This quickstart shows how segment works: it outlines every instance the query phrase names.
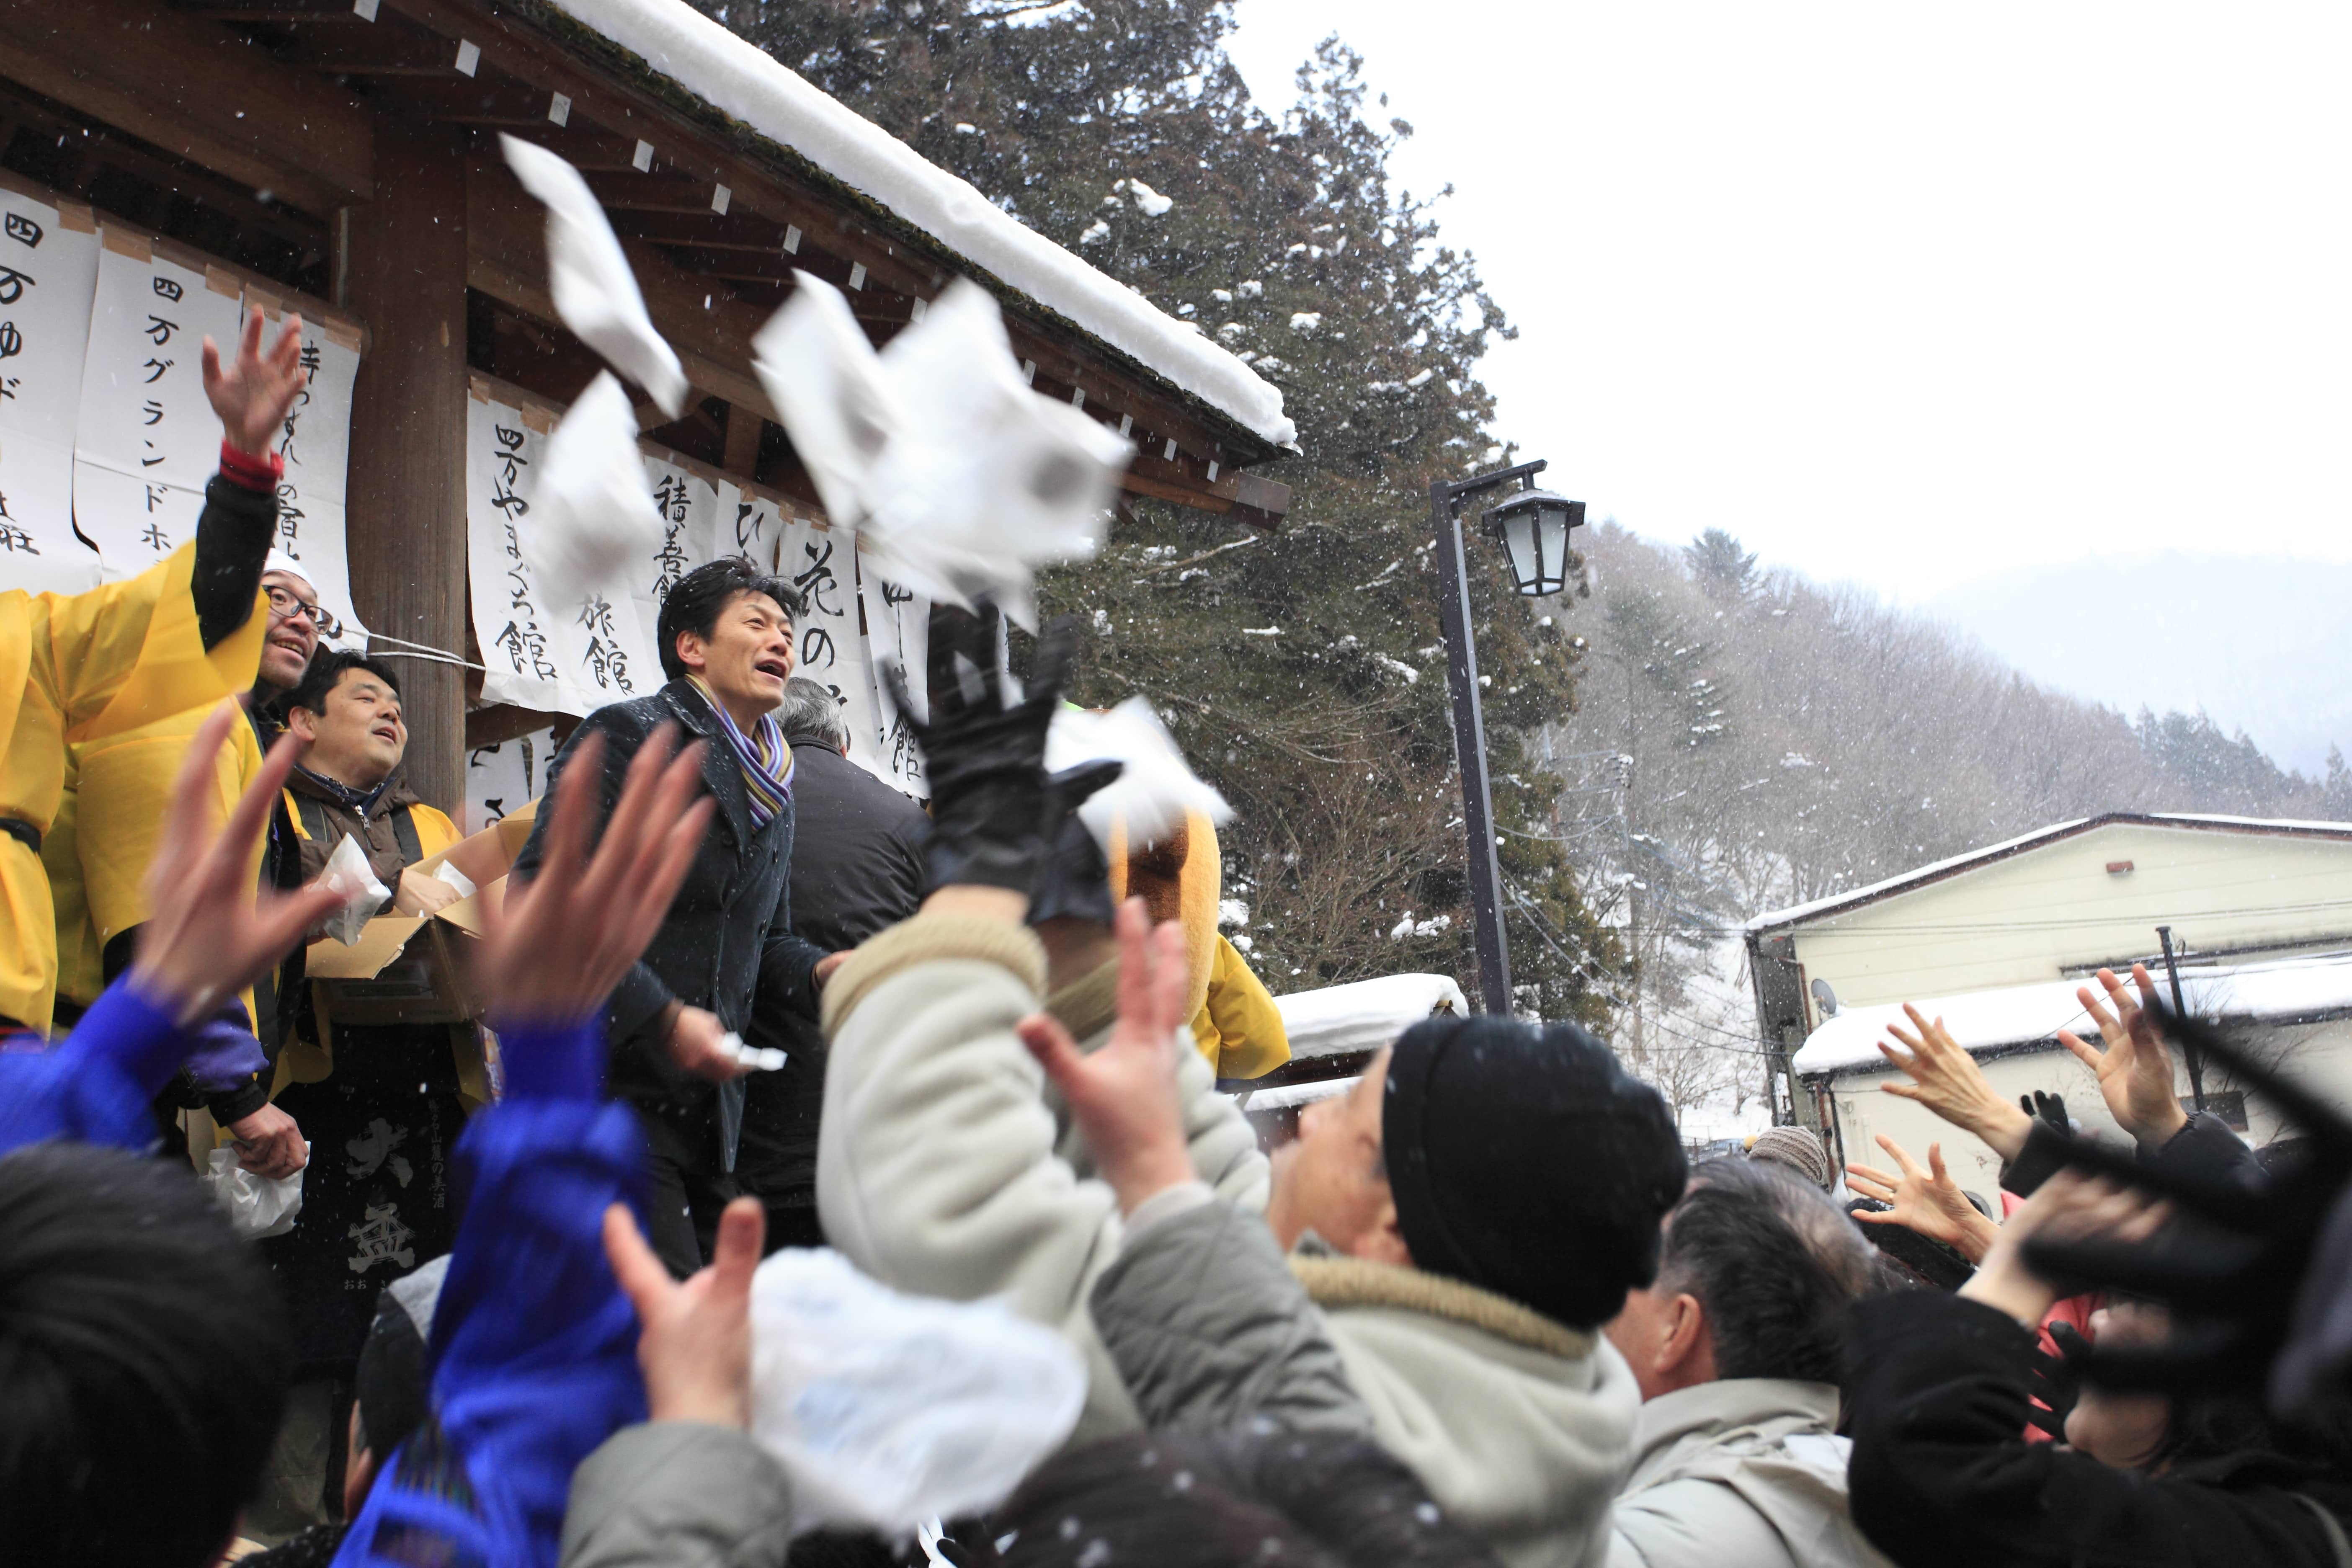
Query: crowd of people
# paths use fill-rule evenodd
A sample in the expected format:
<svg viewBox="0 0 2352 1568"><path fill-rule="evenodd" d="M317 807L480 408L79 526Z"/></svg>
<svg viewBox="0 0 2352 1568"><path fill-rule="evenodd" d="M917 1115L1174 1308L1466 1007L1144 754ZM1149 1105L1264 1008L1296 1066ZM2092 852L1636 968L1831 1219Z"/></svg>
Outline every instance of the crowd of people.
<svg viewBox="0 0 2352 1568"><path fill-rule="evenodd" d="M2011 1563L2352 1564L2352 1468L2339 1389L2352 1350L2352 1124L2158 1002L2144 970L2083 992L2100 1041L2064 1037L2133 1149L2079 1136L2057 1104L2011 1105L1936 1020L1918 1014L1885 1046L1903 1093L2000 1153L2005 1215L1959 1191L1935 1146L1836 1171L1818 1133L1774 1128L1745 1155L1690 1163L1664 1101L1584 1029L1496 1016L1436 1017L1408 1029L1270 1157L1218 1081L1280 1061L1279 1021L1238 953L1187 913L1213 898L1214 830L1196 818L1145 845L1104 844L1077 813L1120 765L1045 766L1076 644L1048 627L1025 685L1010 678L994 612L934 611L922 699L900 687L933 792L926 810L855 765L832 694L794 676L794 592L742 559L685 574L660 610L661 690L588 715L563 743L501 897L483 900L470 978L487 1026L340 1022L302 972L308 945L345 915L431 915L466 894L430 866L458 828L408 787L398 669L321 645L315 588L269 546L275 498L267 440L300 384L298 322L265 353L257 317L230 361L205 361L228 441L195 543L143 575L74 598L0 594L4 910L0 1133L0 1532L11 1561L194 1568L210 1563L498 1565L1491 1563L1528 1568ZM1064 1436L1015 1486L908 1539L826 1528L754 1419L765 1363L751 1305L765 1254L821 1245L905 1298L997 1303L1062 1346L1081 1388ZM2174 1093L2174 1049L2191 1037L2299 1123L2297 1153L2269 1164ZM217 1145L259 1179L306 1178L294 1229L247 1242L194 1173ZM376 889L357 899L330 868L348 845Z"/></svg>

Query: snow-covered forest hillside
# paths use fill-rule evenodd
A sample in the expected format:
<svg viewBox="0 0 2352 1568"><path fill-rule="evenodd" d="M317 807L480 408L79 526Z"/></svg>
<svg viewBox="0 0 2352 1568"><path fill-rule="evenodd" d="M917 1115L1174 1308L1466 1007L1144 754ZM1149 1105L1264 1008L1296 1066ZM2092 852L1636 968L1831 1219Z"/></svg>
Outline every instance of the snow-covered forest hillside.
<svg viewBox="0 0 2352 1568"><path fill-rule="evenodd" d="M2202 714L2124 714L2041 689L1946 625L1854 589L1822 587L1787 572L1764 571L1732 536L1716 530L1676 551L1604 522L1582 537L1591 597L1576 605L1578 710L1547 727L1536 752L1562 778L1558 828L1592 912L1615 931L1637 979L1616 987L1615 1037L1685 1106L1710 1106L1713 1119L1761 1092L1762 1077L1737 928L1750 915L1852 888L2058 821L2113 809L2352 819L2352 779L2338 758L2316 779L2282 770L2246 736L2225 734ZM2053 629L2055 635L2114 639L2145 635L2126 599Z"/></svg>

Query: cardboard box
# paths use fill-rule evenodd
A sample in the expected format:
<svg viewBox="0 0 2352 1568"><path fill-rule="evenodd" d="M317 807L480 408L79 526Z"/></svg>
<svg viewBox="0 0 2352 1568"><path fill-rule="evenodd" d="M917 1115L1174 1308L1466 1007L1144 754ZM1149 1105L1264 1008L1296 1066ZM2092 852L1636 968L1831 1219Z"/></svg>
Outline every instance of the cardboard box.
<svg viewBox="0 0 2352 1568"><path fill-rule="evenodd" d="M445 864L453 866L477 885L477 891L428 917L382 914L367 922L358 942L348 946L331 938L312 943L307 952L306 970L323 1026L455 1023L478 1018L482 1006L469 973L473 949L484 931L485 907L502 903L507 872L529 836L535 803L411 868L429 873Z"/></svg>

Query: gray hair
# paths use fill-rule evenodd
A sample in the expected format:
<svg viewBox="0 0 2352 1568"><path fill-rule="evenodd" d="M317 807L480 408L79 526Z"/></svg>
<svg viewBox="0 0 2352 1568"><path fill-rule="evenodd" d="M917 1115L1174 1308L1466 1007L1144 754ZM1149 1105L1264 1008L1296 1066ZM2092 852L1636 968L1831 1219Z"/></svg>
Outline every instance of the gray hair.
<svg viewBox="0 0 2352 1568"><path fill-rule="evenodd" d="M847 745L848 731L839 701L828 687L807 678L794 677L786 683L783 699L774 715L786 740L817 740L839 752Z"/></svg>

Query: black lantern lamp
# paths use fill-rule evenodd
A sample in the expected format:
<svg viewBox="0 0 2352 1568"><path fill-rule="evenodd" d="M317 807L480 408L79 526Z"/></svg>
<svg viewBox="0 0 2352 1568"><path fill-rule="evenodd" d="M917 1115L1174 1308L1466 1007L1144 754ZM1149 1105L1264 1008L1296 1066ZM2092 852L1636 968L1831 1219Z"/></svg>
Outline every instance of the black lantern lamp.
<svg viewBox="0 0 2352 1568"><path fill-rule="evenodd" d="M1585 504L1533 487L1530 475L1528 488L1490 508L1485 516L1488 527L1498 535L1506 553L1518 595L1536 597L1562 594L1567 585L1570 533L1585 521Z"/></svg>
<svg viewBox="0 0 2352 1568"><path fill-rule="evenodd" d="M1530 597L1560 594L1567 586L1570 532L1584 521L1585 505L1532 487L1548 464L1539 459L1459 481L1434 480L1431 487L1431 526L1439 565L1441 624L1445 645L1467 839L1467 858L1484 1012L1507 1016L1513 1005L1507 945L1503 925L1503 895L1487 776L1482 707L1460 514L1463 502L1517 482L1521 489L1486 510L1487 524L1500 538L1518 594Z"/></svg>

